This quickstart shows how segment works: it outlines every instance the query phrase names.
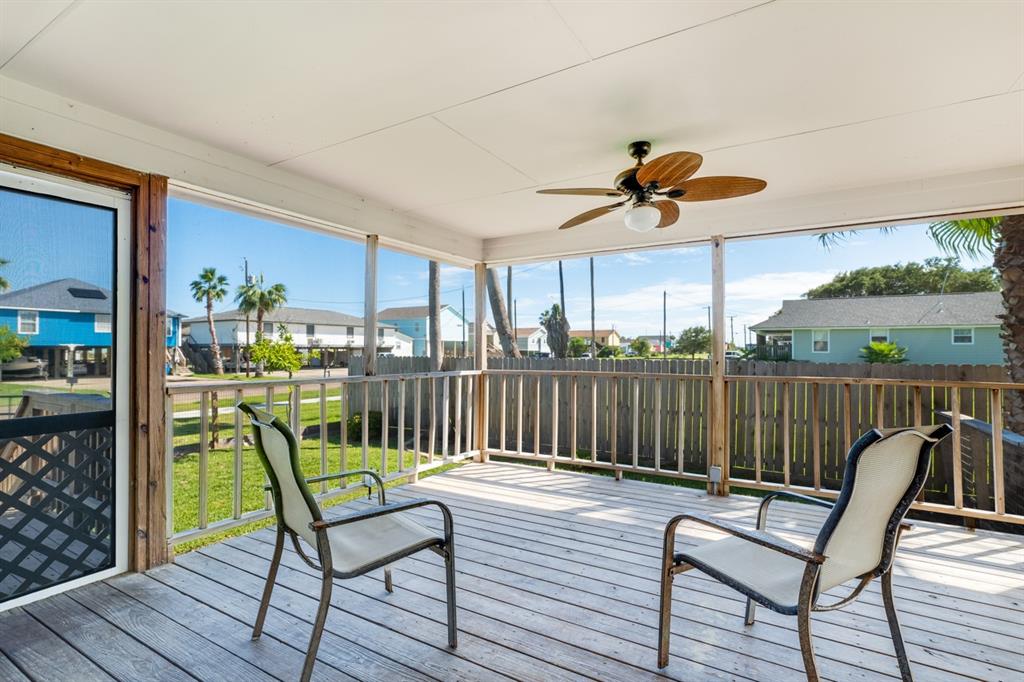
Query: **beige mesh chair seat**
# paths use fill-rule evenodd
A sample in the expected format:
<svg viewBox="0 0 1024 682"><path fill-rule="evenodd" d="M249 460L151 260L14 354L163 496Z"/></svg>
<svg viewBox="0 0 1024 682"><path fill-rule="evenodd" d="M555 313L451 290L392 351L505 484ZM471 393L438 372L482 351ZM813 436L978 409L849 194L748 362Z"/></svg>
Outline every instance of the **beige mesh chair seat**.
<svg viewBox="0 0 1024 682"><path fill-rule="evenodd" d="M298 444L290 429L280 418L240 402L237 407L248 417L252 425L256 450L267 475L277 521L277 534L274 552L253 632L254 641L261 636L283 550L286 535L290 537L297 553L309 565L322 573L320 601L300 679L304 682L310 679L329 607L334 578L354 578L384 566L385 589L393 591L390 564L424 549L429 549L443 557L446 567L448 643L451 648L457 647L453 523L449 509L438 501L423 499L387 504L383 481L375 472L364 470L325 475L305 479L300 469ZM363 509L332 520L325 520L307 484L361 475L372 479L378 490L378 506ZM414 520L407 512L425 506L436 506L443 515L444 534L431 530Z"/></svg>
<svg viewBox="0 0 1024 682"><path fill-rule="evenodd" d="M747 596L746 625L754 625L756 603L783 614L797 616L800 644L808 680L818 680L810 630L810 614L815 611L836 610L854 601L874 578L881 577L883 601L903 681L913 680L892 597L892 566L905 515L924 485L932 449L953 430L945 424L917 428L873 430L864 435L853 445L847 457L842 488L835 503L786 491L771 492L761 501L756 529L747 529L701 514L682 514L673 518L665 528L662 562L658 660L659 668L668 666L673 582L675 575L696 568ZM812 548L803 547L766 532L767 512L772 499L786 497L831 509ZM732 536L675 552L675 532L682 521L690 521L726 532ZM854 580L858 581L850 594L829 604L818 604L819 595Z"/></svg>

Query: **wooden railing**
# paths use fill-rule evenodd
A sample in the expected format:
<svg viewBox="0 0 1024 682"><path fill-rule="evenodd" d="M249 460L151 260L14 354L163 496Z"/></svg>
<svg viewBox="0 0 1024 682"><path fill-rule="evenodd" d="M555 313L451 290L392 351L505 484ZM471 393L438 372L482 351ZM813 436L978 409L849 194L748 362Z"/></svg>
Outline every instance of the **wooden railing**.
<svg viewBox="0 0 1024 682"><path fill-rule="evenodd" d="M393 376L351 377L292 380L185 382L169 384L166 390L168 536L174 545L272 515L270 495L264 492L265 476L251 444L250 429L233 405L245 400L286 420L300 442L302 466L307 477L363 469L376 470L386 482L400 479L415 480L420 473L476 454L474 434L478 403L473 399L480 372L460 371ZM320 482L313 491L318 498L325 499L352 492L355 479L334 483Z"/></svg>
<svg viewBox="0 0 1024 682"><path fill-rule="evenodd" d="M914 507L920 511L1024 524L1024 436L1003 431L1001 408L1004 392L1024 387L1009 383L830 377L764 376L725 376L725 409L713 408L710 375L640 372L507 369L304 380L233 381L171 384L167 389L169 538L175 544L270 515L270 500L262 491L265 479L234 403L245 399L286 419L301 441L303 468L307 476L373 467L387 480L415 479L422 471L471 456L500 457L610 471L620 478L623 472L706 482L714 465L721 470L721 488L787 489L834 498L841 485L846 454L855 438L871 428L949 422L955 433L934 452L926 488ZM724 460L716 462L712 445L714 419L725 420ZM320 483L314 492L323 499L346 493L345 486Z"/></svg>

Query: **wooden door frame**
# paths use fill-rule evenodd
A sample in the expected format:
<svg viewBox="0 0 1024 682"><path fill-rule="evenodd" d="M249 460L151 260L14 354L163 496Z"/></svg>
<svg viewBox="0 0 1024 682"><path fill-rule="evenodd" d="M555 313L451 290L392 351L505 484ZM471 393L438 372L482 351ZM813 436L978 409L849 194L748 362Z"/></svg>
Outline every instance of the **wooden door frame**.
<svg viewBox="0 0 1024 682"><path fill-rule="evenodd" d="M132 279L130 332L130 448L129 493L130 497L129 570L142 571L168 561L166 505L166 477L164 405L163 401L166 343L163 331L166 320L166 226L167 178L130 169L0 133L0 162L10 165L129 192L133 208L130 258Z"/></svg>

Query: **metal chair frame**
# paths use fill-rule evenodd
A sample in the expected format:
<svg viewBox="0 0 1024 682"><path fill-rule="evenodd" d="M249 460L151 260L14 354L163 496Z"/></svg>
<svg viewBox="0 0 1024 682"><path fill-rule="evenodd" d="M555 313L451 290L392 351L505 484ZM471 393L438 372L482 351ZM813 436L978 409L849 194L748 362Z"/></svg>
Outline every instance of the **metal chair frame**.
<svg viewBox="0 0 1024 682"><path fill-rule="evenodd" d="M835 502L783 490L771 492L760 502L756 530L747 530L703 514L685 513L673 517L665 527L661 573L658 658L658 668L665 668L669 663L673 579L677 574L696 568L747 596L744 624L754 625L757 603L781 614L797 616L801 652L808 681L815 682L819 679L811 635L811 612L838 610L854 602L874 578L880 578L884 607L903 682L912 682L912 673L892 594L892 570L895 551L903 531L911 527L903 520L911 504L921 491L928 473L929 455L934 446L953 431L948 425L939 425L922 443L914 476L890 517L884 534L881 560L874 569L858 577L859 582L850 595L834 604L819 605L818 576L826 558L824 551L852 496L859 459L870 445L898 431L885 435L876 429L864 434L852 447L848 455L841 492ZM733 579L683 552L675 553L675 536L678 525L684 521L691 521L708 526L805 562L796 606L780 604L749 586ZM771 502L778 498L786 498L830 509L830 514L819 532L813 549L809 550L766 533L767 513Z"/></svg>
<svg viewBox="0 0 1024 682"><path fill-rule="evenodd" d="M455 583L455 552L452 514L446 505L436 500L414 499L396 503L387 503L383 479L375 471L357 470L304 478L299 465L298 444L290 428L279 418L242 402L236 406L250 419L254 428L255 449L270 481L264 488L272 493L277 526L274 552L253 630L252 639L258 640L262 633L284 547L285 535L289 536L296 551L305 563L322 574L320 599L301 676L302 682L310 679L330 605L334 578L346 579L360 576L383 566L386 592L394 592L390 564L425 549L433 551L444 559L446 572L446 587L448 642L451 648L457 648L457 621ZM406 511L425 506L436 506L442 514L444 526L443 538L434 538L382 557L352 572L334 570L328 532L332 528L394 513ZM284 522L281 485L265 451L258 426L273 428L283 435L288 444L293 476L314 520L309 526L315 532L317 556L315 561L303 550L298 534ZM378 506L351 513L337 519L325 520L307 484L347 478L355 476L369 476L378 489ZM372 494L372 486L367 484L368 495Z"/></svg>

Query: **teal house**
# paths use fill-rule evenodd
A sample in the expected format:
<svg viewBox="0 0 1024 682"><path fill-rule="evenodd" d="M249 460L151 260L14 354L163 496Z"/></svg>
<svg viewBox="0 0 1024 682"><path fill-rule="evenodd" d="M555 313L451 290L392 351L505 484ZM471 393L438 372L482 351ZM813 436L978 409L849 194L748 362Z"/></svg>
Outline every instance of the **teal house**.
<svg viewBox="0 0 1024 682"><path fill-rule="evenodd" d="M5 325L30 343L23 355L42 360L46 365L46 373L50 376L66 376L67 352L74 353L74 373L79 374L110 375L111 361L113 295L110 290L81 280L66 278L18 289L0 295L0 326ZM181 315L169 311L165 343L169 349L180 343Z"/></svg>
<svg viewBox="0 0 1024 682"><path fill-rule="evenodd" d="M1003 351L1000 335L1002 300L1000 292L930 294L784 301L781 310L766 320L750 327L757 335L758 347L786 351L793 360L829 363L861 363L860 350L872 341L893 342L907 349L907 361L916 364L1003 364Z"/></svg>

